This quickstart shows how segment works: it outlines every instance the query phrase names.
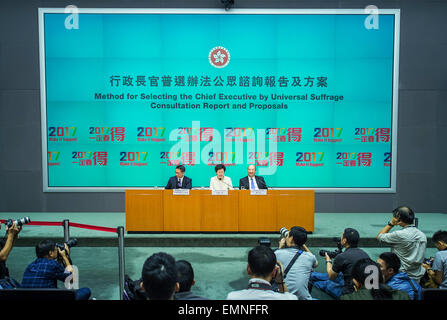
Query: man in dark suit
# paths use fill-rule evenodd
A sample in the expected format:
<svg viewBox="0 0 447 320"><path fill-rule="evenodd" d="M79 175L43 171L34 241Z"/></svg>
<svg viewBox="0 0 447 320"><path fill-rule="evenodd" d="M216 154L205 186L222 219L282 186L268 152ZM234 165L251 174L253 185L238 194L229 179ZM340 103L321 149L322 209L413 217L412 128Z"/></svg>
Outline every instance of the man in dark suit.
<svg viewBox="0 0 447 320"><path fill-rule="evenodd" d="M260 176L256 176L256 168L253 164L248 167L247 173L248 171L248 176L245 177L240 179L239 188L240 189L247 189L253 190L264 189L268 189L266 184L264 178Z"/></svg>
<svg viewBox="0 0 447 320"><path fill-rule="evenodd" d="M189 178L185 176L185 168L183 165L179 165L178 167L177 165L175 172L175 176L170 178L165 188L166 189L191 189L192 187L192 179Z"/></svg>

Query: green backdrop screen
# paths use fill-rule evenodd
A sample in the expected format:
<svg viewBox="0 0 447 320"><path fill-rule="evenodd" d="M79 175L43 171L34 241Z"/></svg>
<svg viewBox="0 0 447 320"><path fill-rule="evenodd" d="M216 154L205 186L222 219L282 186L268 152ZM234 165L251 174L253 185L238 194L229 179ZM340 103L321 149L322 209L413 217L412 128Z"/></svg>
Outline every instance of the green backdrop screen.
<svg viewBox="0 0 447 320"><path fill-rule="evenodd" d="M44 179L49 191L73 188L119 188L164 186L178 164L186 165L186 175L193 179L193 187L208 187L216 164L223 163L235 186L246 173L248 164L255 164L269 187L362 190L392 190L393 116L393 89L395 58L395 14L380 15L379 28L371 29L365 26L366 14L311 14L125 13L79 13L76 27L68 28L69 13L44 12L41 26L43 101Z"/></svg>

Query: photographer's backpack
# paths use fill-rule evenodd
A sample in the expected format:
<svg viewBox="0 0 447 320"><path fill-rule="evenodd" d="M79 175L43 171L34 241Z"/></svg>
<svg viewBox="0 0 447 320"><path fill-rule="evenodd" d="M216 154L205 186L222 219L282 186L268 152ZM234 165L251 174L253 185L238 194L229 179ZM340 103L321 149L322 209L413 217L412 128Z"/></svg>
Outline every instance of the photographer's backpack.
<svg viewBox="0 0 447 320"><path fill-rule="evenodd" d="M127 275L125 275L124 288L123 296L124 300L146 300L147 298L146 294L145 293L140 287L141 280L133 280Z"/></svg>

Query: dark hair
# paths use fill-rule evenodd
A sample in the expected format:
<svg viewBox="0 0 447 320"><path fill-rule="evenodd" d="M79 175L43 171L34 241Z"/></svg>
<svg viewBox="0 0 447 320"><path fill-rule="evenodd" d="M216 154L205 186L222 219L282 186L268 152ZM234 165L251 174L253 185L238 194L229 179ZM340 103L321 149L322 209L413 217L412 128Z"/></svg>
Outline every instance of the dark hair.
<svg viewBox="0 0 447 320"><path fill-rule="evenodd" d="M175 168L178 169L182 172L185 172L185 167L183 165L179 165Z"/></svg>
<svg viewBox="0 0 447 320"><path fill-rule="evenodd" d="M176 282L177 284L177 272L174 258L170 255L164 252L160 252L154 254L147 259L144 264L142 270L142 280L145 291L149 299L154 300L167 300L171 298L174 293Z"/></svg>
<svg viewBox="0 0 447 320"><path fill-rule="evenodd" d="M217 171L223 169L225 173L226 168L225 165L221 164L217 164L215 167L215 171L217 174Z"/></svg>
<svg viewBox="0 0 447 320"><path fill-rule="evenodd" d="M407 224L413 224L415 215L412 209L406 206L401 206L393 210L393 217L394 217L401 220L403 222Z"/></svg>
<svg viewBox="0 0 447 320"><path fill-rule="evenodd" d="M389 268L393 269L393 270L395 274L399 273L399 270L401 266L401 263L399 258L395 253L391 252L384 252L378 257L386 263L387 270Z"/></svg>
<svg viewBox="0 0 447 320"><path fill-rule="evenodd" d="M343 237L344 237L351 248L355 248L359 245L358 244L360 237L358 231L352 228L347 228L344 230Z"/></svg>
<svg viewBox="0 0 447 320"><path fill-rule="evenodd" d="M392 300L392 289L389 287L383 284L383 278L380 272L380 266L375 262L369 258L364 258L366 259L361 259L356 262L353 266L352 271L352 277L358 282L364 286L366 278L371 274L365 272L368 266L375 266L379 275L379 289L369 289L374 300Z"/></svg>
<svg viewBox="0 0 447 320"><path fill-rule="evenodd" d="M437 242L441 241L447 244L447 231L445 231L439 230L433 234L432 239L433 242Z"/></svg>
<svg viewBox="0 0 447 320"><path fill-rule="evenodd" d="M291 228L289 232L289 235L292 236L294 242L296 246L301 246L306 243L307 239L307 233L305 229L301 227L300 227L295 226Z"/></svg>
<svg viewBox="0 0 447 320"><path fill-rule="evenodd" d="M36 254L37 258L43 258L48 255L50 251L54 251L56 246L56 245L55 241L51 240L41 240L36 246Z"/></svg>
<svg viewBox="0 0 447 320"><path fill-rule="evenodd" d="M180 285L180 289L179 292L187 292L191 290L191 288L194 278L194 272L192 266L188 261L184 260L178 260L180 261L176 261L176 265L177 271L178 281Z"/></svg>
<svg viewBox="0 0 447 320"><path fill-rule="evenodd" d="M249 251L248 258L248 263L253 274L256 275L265 277L269 275L274 269L276 264L276 257L272 249L266 246L257 246Z"/></svg>

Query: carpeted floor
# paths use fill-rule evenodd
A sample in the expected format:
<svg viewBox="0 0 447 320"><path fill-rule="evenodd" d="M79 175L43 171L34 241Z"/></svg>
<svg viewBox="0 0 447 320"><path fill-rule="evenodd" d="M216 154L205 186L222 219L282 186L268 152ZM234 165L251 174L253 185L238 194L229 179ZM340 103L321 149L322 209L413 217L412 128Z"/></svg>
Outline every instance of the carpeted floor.
<svg viewBox="0 0 447 320"><path fill-rule="evenodd" d="M134 247L125 249L126 272L131 278L136 279L140 277L142 265L151 254L162 251L169 253L177 259L184 259L190 261L194 269L196 284L193 288L194 293L213 299L223 300L230 291L246 288L248 280L246 272L247 254L251 248L237 247L224 247L220 248L212 247L167 247L163 248L149 247ZM79 269L80 275L80 287L90 287L93 297L99 300L115 300L119 298L118 272L118 249L109 247L73 247L71 254L73 262ZM12 252L7 262L12 277L21 282L26 266L35 259L35 249L31 247L15 247ZM332 248L309 248L316 255L319 262L319 266L316 271L325 272L325 266L323 258L317 255L320 249L334 249ZM380 253L388 250L384 248L364 248L372 259L376 260ZM313 297L319 299L331 299L331 297L315 288L312 292ZM434 256L436 249L428 248L426 252L427 257ZM63 287L62 282L58 287Z"/></svg>

